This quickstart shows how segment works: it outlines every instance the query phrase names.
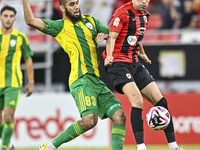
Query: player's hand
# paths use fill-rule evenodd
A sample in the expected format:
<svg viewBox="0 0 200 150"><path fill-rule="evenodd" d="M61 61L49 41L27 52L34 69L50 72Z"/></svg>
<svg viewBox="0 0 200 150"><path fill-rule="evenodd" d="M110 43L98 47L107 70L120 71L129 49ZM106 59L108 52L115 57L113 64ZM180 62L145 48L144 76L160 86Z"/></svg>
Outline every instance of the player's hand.
<svg viewBox="0 0 200 150"><path fill-rule="evenodd" d="M34 89L34 83L29 83L26 88L24 92L24 93L28 94L26 96L28 97L29 96L33 93Z"/></svg>
<svg viewBox="0 0 200 150"><path fill-rule="evenodd" d="M107 56L106 59L105 57L104 66L108 67L109 66L113 63L113 57L112 56Z"/></svg>
<svg viewBox="0 0 200 150"><path fill-rule="evenodd" d="M142 54L138 53L138 54L146 63L151 64L151 61L146 54Z"/></svg>
<svg viewBox="0 0 200 150"><path fill-rule="evenodd" d="M109 35L104 33L98 33L97 36L97 41L99 42L103 42L101 41L107 40Z"/></svg>

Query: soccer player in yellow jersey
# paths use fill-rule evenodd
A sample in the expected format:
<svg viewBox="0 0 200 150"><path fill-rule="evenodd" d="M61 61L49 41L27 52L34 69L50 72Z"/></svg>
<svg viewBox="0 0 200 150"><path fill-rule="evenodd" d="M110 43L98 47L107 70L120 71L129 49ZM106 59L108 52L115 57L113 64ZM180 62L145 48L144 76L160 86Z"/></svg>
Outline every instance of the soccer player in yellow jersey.
<svg viewBox="0 0 200 150"><path fill-rule="evenodd" d="M12 26L15 20L16 11L15 8L8 6L4 6L1 10L1 14L0 18L2 25L0 29L0 134L2 141L1 150L14 150L14 145L8 147L11 138L14 130L14 115L20 95L22 84L22 73L20 67L21 59L22 55L25 61L26 71L28 76L29 82L24 92L27 93L27 97L31 95L34 89L34 73L32 61L31 57L33 54L30 49L28 41L26 35L14 29ZM2 117L3 111L4 113Z"/></svg>
<svg viewBox="0 0 200 150"><path fill-rule="evenodd" d="M63 13L63 19L57 20L47 20L34 17L30 6L29 0L23 0L23 4L25 20L27 24L41 31L46 34L52 35L58 42L69 56L71 64L71 71L70 75L69 82L70 91L75 101L82 119L71 124L66 130L61 133L54 139L47 144L45 144L38 149L41 150L55 150L62 144L70 141L78 136L94 127L98 121L98 116L102 119L106 118L110 118L112 122L112 130L111 134L112 144L112 150L121 150L123 149L125 133L125 121L126 119L123 110L119 101L111 91L107 87L100 77L99 68L100 63L99 58L99 54L97 40L103 40L108 37L109 28L104 25L97 19L91 16L87 15L81 15L79 4L79 0L59 0L60 6Z"/></svg>

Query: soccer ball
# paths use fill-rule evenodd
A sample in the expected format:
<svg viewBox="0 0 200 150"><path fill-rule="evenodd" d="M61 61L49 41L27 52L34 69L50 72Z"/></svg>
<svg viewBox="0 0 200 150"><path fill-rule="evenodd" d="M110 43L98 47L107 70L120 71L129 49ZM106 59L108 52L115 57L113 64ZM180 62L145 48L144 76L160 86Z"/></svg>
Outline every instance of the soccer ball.
<svg viewBox="0 0 200 150"><path fill-rule="evenodd" d="M165 108L161 106L155 106L150 109L149 110L146 115L146 121L149 127L154 130L162 130L164 129L169 125L171 116L170 115L169 111Z"/></svg>

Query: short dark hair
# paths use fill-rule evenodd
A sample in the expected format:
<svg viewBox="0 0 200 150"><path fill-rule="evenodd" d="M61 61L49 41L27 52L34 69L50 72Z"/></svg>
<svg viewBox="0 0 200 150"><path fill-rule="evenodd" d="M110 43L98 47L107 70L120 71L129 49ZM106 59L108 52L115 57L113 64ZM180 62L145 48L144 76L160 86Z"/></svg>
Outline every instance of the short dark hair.
<svg viewBox="0 0 200 150"><path fill-rule="evenodd" d="M1 16L2 14L5 10L9 10L14 12L15 16L17 12L15 8L7 5L5 6L1 9Z"/></svg>
<svg viewBox="0 0 200 150"><path fill-rule="evenodd" d="M68 1L66 0L59 0L59 4L62 5L66 5L64 4Z"/></svg>

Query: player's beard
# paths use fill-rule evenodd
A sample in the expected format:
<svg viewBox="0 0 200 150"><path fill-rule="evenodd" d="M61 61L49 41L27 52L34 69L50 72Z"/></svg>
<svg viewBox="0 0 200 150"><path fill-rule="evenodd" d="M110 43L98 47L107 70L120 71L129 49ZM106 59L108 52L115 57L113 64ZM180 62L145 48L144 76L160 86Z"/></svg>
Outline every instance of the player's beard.
<svg viewBox="0 0 200 150"><path fill-rule="evenodd" d="M65 13L67 17L69 17L72 22L76 22L80 20L82 20L81 12L79 8L79 14L80 12L79 16L76 17L71 14L67 9L65 6Z"/></svg>

